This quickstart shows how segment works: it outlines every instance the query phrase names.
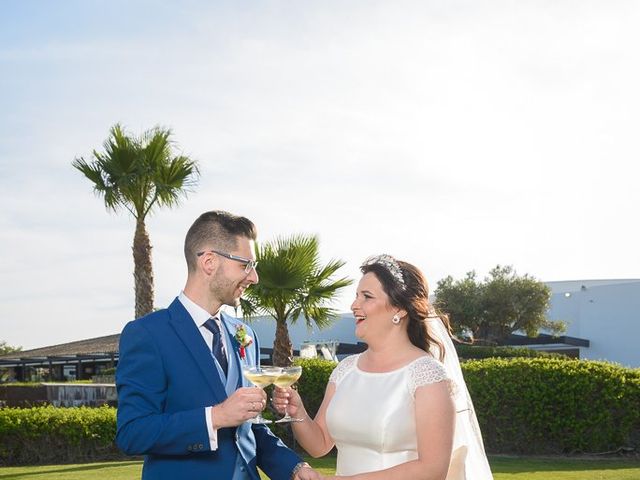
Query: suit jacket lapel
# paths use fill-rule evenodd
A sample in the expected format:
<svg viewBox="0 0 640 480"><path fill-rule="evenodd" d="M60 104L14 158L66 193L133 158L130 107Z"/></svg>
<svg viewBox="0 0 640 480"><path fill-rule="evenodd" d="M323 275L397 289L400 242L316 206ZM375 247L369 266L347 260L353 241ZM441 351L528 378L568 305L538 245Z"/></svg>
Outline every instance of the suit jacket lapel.
<svg viewBox="0 0 640 480"><path fill-rule="evenodd" d="M193 320L180 301L176 298L168 308L170 315L170 323L183 343L184 343L191 354L214 394L220 401L224 401L227 397L225 388L219 375L213 358Z"/></svg>

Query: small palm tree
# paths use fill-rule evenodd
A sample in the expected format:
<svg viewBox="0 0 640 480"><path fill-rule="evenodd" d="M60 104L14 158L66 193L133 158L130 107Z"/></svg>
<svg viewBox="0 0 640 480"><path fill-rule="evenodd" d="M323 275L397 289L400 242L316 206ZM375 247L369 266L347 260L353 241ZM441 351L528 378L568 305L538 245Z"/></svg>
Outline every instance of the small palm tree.
<svg viewBox="0 0 640 480"><path fill-rule="evenodd" d="M93 151L93 161L88 162L82 157L74 159L72 166L85 175L93 184L95 193L103 198L106 208L115 212L122 208L130 212L136 220L136 225L133 242L135 297L135 316L139 317L151 312L153 308L154 293L151 257L151 246L145 223L146 217L157 207L172 207L177 205L181 197L186 195L192 186L196 184L199 173L196 161L184 156L174 154L174 146L171 140L171 130L157 127L145 132L138 138L128 135L118 123L110 129L110 135L104 143L104 153Z"/></svg>
<svg viewBox="0 0 640 480"><path fill-rule="evenodd" d="M334 260L323 266L319 257L319 242L316 236L295 235L287 238L279 238L272 242L256 246L256 258L258 262L259 283L250 287L241 303L244 317L248 318L257 314L271 315L276 322L276 332L274 344L273 361L274 365L283 366L291 366L293 352L288 330L288 323L294 323L303 316L309 329L314 325L322 328L331 324L338 315L335 310L326 305L334 300L339 290L351 284L352 280L347 278L331 279L335 272L344 265L344 261Z"/></svg>

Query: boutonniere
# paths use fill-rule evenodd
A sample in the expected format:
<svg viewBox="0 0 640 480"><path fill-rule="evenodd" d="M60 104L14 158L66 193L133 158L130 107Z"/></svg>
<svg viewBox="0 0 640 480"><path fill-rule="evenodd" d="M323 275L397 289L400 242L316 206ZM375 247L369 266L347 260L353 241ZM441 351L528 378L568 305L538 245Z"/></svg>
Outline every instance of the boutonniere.
<svg viewBox="0 0 640 480"><path fill-rule="evenodd" d="M247 331L244 325L236 325L236 331L234 337L239 344L239 354L241 359L245 359L246 355L246 348L254 342L251 336L247 334Z"/></svg>

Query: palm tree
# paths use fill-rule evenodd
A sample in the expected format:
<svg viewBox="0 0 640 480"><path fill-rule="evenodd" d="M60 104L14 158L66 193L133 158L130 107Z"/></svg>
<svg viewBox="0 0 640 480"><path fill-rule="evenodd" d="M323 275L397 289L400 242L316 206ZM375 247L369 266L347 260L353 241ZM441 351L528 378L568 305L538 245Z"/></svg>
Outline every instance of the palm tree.
<svg viewBox="0 0 640 480"><path fill-rule="evenodd" d="M106 208L115 212L123 208L133 215L136 221L133 245L135 293L135 314L136 318L151 312L153 308L154 293L151 257L151 246L145 223L146 217L157 207L172 207L177 205L182 196L186 196L191 187L195 185L199 174L197 162L185 156L175 154L170 130L156 127L145 132L139 137L127 135L122 126L116 123L110 130L110 135L104 143L104 153L93 151L93 159L90 163L81 157L74 160L71 164L93 183L95 193L103 198Z"/></svg>
<svg viewBox="0 0 640 480"><path fill-rule="evenodd" d="M265 314L273 317L276 322L276 331L273 356L273 365L288 366L292 364L292 346L288 330L288 322L295 323L300 317L304 318L309 329L315 325L321 328L330 325L337 316L337 311L327 306L335 297L339 290L351 284L352 280L345 277L335 280L330 279L345 263L340 260L333 260L323 266L319 257L319 242L316 236L295 235L287 238L280 238L262 245L256 245L256 258L259 263L259 283L250 287L241 303L244 317L249 318L257 314Z"/></svg>

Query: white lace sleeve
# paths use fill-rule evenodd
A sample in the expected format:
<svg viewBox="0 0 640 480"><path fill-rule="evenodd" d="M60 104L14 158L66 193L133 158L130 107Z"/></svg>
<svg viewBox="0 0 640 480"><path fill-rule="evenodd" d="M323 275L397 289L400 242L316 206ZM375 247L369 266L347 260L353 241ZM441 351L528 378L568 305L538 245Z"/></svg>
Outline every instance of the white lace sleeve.
<svg viewBox="0 0 640 480"><path fill-rule="evenodd" d="M409 391L414 398L416 389L422 386L445 381L449 382L449 389L451 394L455 393L453 383L447 374L444 365L430 356L425 356L413 362L409 367Z"/></svg>
<svg viewBox="0 0 640 480"><path fill-rule="evenodd" d="M352 355L343 359L336 367L330 375L329 382L333 383L337 386L345 375L347 373L354 367L357 359L359 355Z"/></svg>

